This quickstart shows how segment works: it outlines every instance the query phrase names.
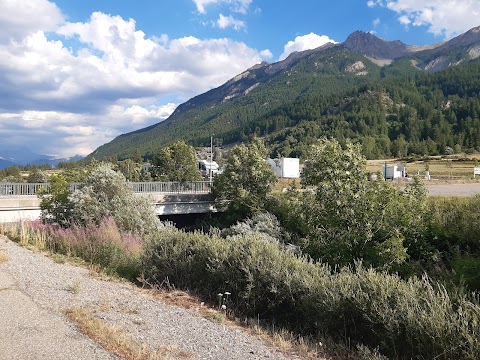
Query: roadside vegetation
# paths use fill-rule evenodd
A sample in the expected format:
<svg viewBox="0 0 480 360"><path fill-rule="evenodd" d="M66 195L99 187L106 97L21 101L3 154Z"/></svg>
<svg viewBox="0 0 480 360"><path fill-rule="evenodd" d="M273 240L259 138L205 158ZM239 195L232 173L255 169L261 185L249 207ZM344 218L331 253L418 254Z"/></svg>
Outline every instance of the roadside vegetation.
<svg viewBox="0 0 480 360"><path fill-rule="evenodd" d="M461 199L440 198L428 199L424 185L416 178L402 191L385 181L368 181L366 163L359 146L349 143L342 145L334 140L321 139L309 149L300 189L293 185L286 193L272 192L273 180L270 168L262 165L263 144L255 139L252 143L235 147L226 161L228 170L214 179L214 192L220 204L225 204L224 217L200 224L201 230L187 232L154 217L148 201L132 194L125 185L125 177L103 163L87 175L84 187L72 194L68 192L67 182L59 174L51 192L42 194L42 221L1 229L19 242L66 255L78 257L109 272L135 281L139 277L152 286L187 290L234 317L256 319L263 324L273 324L310 339L331 339L346 346L356 358L431 359L480 359L480 305L478 299L480 264L480 197Z"/></svg>

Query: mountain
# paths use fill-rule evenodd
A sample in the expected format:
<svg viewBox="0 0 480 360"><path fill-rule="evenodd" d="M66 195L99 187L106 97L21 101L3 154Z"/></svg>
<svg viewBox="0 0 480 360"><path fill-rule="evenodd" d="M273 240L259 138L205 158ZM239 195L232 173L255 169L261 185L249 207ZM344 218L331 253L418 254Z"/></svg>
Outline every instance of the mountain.
<svg viewBox="0 0 480 360"><path fill-rule="evenodd" d="M13 166L15 166L15 164L7 160L0 158L0 170Z"/></svg>
<svg viewBox="0 0 480 360"><path fill-rule="evenodd" d="M59 158L54 156L44 155L32 152L31 150L25 147L14 147L10 146L6 147L0 147L0 170L8 167L15 166L20 166L36 164L47 164L53 167L57 165L61 162L78 161L84 157L78 155L74 157L68 158Z"/></svg>
<svg viewBox="0 0 480 360"><path fill-rule="evenodd" d="M341 98L369 84L397 78L405 79L415 77L421 74L429 75L453 67L460 67L478 59L480 55L480 26L447 42L425 46L411 46L398 41L388 41L381 39L370 33L358 31L353 33L341 44L328 44L316 49L292 53L284 60L271 64L265 62L257 65L234 77L221 86L199 95L180 105L168 119L156 125L120 136L95 150L89 157L99 159L115 155L120 159L133 156L138 151L149 158L161 147L178 139L182 139L194 145L208 145L211 134L215 134L216 142L225 144L240 140L244 140L253 132L263 135L282 131L288 122L279 121L278 112L287 107L312 98L333 99ZM260 121L264 125L256 127L252 125Z"/></svg>

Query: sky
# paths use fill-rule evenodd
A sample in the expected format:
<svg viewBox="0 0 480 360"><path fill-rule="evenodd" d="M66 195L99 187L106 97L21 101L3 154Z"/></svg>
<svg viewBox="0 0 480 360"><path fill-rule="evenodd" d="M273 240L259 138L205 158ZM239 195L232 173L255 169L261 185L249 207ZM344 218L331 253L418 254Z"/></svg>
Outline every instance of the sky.
<svg viewBox="0 0 480 360"><path fill-rule="evenodd" d="M219 86L261 61L274 62L284 59L292 52L315 48L329 42L342 42L355 30L369 31L386 40L400 40L409 45L426 45L448 40L480 24L480 0L474 0L216 0L0 0L0 148L22 145L38 153L63 157L87 154L119 135L155 124L167 118L178 105L197 95Z"/></svg>

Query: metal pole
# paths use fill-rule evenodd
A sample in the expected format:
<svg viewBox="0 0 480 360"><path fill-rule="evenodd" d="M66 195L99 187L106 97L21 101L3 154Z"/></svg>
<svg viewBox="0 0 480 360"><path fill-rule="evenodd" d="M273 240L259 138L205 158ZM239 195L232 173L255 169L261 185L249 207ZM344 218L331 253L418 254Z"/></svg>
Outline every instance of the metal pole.
<svg viewBox="0 0 480 360"><path fill-rule="evenodd" d="M211 154L210 159L211 159L210 164L210 169L209 173L210 173L209 175L210 183L212 183L212 173L213 157L213 135L211 135L211 149L210 149L211 151L210 156Z"/></svg>

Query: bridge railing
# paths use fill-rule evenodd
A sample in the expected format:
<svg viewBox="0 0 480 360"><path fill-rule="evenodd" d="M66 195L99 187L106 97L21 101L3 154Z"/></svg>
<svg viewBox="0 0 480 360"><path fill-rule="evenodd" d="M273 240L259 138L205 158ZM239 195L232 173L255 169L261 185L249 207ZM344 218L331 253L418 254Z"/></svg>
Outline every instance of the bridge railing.
<svg viewBox="0 0 480 360"><path fill-rule="evenodd" d="M182 194L186 193L191 194L208 194L211 190L211 183L207 181L200 181L198 182L128 182L128 184L134 193L157 193L178 194ZM29 196L36 195L40 188L46 188L48 192L50 187L50 183L0 183L0 196ZM82 187L83 183L70 183L69 185L72 192Z"/></svg>
<svg viewBox="0 0 480 360"><path fill-rule="evenodd" d="M207 181L199 181L195 182L128 182L133 192L138 193L190 193L194 194L205 193L209 193L211 190L211 183Z"/></svg>
<svg viewBox="0 0 480 360"><path fill-rule="evenodd" d="M0 183L0 196L9 196L32 195L36 195L40 188L49 188L49 183Z"/></svg>

